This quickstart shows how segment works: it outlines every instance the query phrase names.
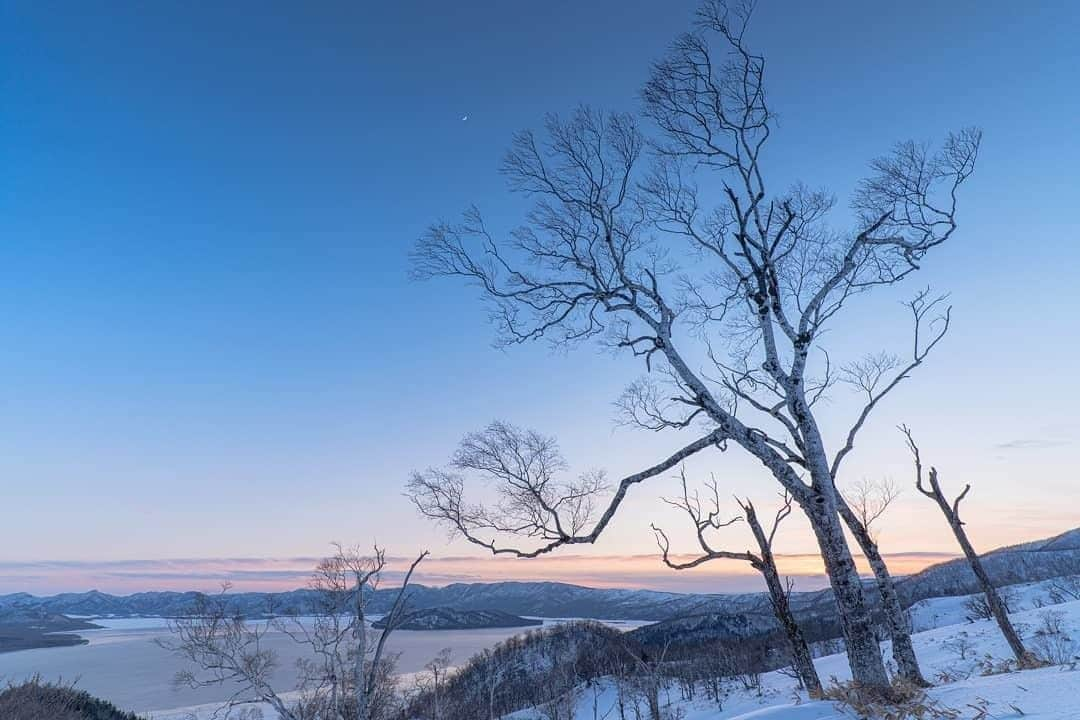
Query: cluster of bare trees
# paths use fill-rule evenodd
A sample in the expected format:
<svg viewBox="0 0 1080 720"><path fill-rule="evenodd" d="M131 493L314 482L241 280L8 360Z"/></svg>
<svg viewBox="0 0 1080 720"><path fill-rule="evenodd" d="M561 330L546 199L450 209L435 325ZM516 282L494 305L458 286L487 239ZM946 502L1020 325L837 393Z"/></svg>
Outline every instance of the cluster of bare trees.
<svg viewBox="0 0 1080 720"><path fill-rule="evenodd" d="M728 518L715 477L695 492L681 471L681 495L670 501L692 525L700 554L679 562L664 529L653 526L665 564L680 571L714 560L745 561L762 575L790 653L792 672L813 695L822 692L807 640L789 605L790 586L777 568L773 544L782 521L798 510L812 528L834 598L852 677L861 692L888 697L890 685L872 607L879 604L898 677L911 684L926 685L912 646L908 621L872 526L897 495L891 483L855 484L846 495L840 491L841 471L875 409L923 364L949 331L952 313L945 296L921 289L905 303L911 334L902 355L870 350L840 362L823 342L860 298L908 279L956 230L960 189L973 172L982 135L973 127L949 134L937 149L907 140L871 163L844 213L831 194L799 184L780 189L771 183L766 160L777 121L766 94L766 61L747 41L752 5L704 0L691 31L676 39L642 87L640 117L581 108L567 118L548 116L543 132L517 133L501 169L512 189L534 202L520 226L504 233L488 226L478 208L468 209L460 222L437 222L419 239L412 253L413 273L419 279L455 278L478 287L503 344L545 340L564 347L591 340L640 360L644 374L629 384L617 403L622 423L682 438L651 466L612 480L599 470L573 471L552 436L499 421L465 436L447 464L412 474L407 491L419 511L490 553L528 558L599 540L634 487L682 466L686 459L739 451L754 459L782 501L766 523L750 498L736 498L737 513ZM275 625L314 651L303 670L298 700L285 702L269 685L276 658L259 643L266 629L230 615L220 599L207 599L192 617L177 621L173 647L206 672L181 678L192 685L238 680L241 688L233 702L265 701L284 718L386 718L380 688L388 687L391 663L383 648L404 604L404 586L383 635L372 642L365 623L365 596L385 566L379 549L370 558L343 551L320 565L314 585L327 600L316 624ZM437 658L410 706L415 716L446 720L481 709L489 719L530 692L519 666L500 667L490 653L448 679L449 660ZM651 719L658 720L661 667L679 667L629 652L616 653L616 667L576 650L572 658L555 658L535 704L555 720L565 717L582 679L601 673L632 679ZM988 606L1021 664L1032 661L964 531L958 508L969 488L948 502L933 467L925 480L918 448L905 427L916 466L916 487L942 510L984 591ZM825 433L818 410L840 385L853 389L861 401L842 433ZM755 549L732 550L717 535L739 522L749 528ZM877 598L866 597L846 532L873 570ZM471 487L488 485L487 499L474 499Z"/></svg>
<svg viewBox="0 0 1080 720"><path fill-rule="evenodd" d="M693 30L674 42L667 56L655 64L641 95L648 131L633 116L580 109L567 119L549 117L543 134L517 134L502 169L512 188L536 201L522 226L505 235L489 227L475 207L458 223L437 223L419 240L412 254L418 278L455 277L479 287L504 343L544 340L566 345L592 339L641 359L646 375L630 384L619 403L623 420L640 428L692 437L650 467L608 483L600 472L571 473L552 438L499 423L466 437L446 468L417 472L409 491L419 510L493 553L532 557L569 545L595 543L633 487L679 465L692 455L737 449L754 457L811 524L835 598L853 678L867 692L888 694L890 683L875 635L875 626L844 530L848 528L874 570L899 671L910 682L924 683L886 564L865 522L836 489L840 470L873 412L927 357L949 329L949 311L942 298L922 290L909 302L914 335L907 358L876 352L839 364L821 343L851 303L873 290L893 286L919 270L931 251L954 234L959 190L973 171L981 134L972 128L948 135L940 150L905 141L874 162L851 201L853 217L845 231L832 195L800 185L780 190L769 185L765 158L776 123L765 92L765 61L746 41L750 7L704 2ZM866 400L838 442L830 442L818 421L817 406L841 382L857 389ZM479 477L495 482L495 501L473 501L465 489ZM700 190L704 180L723 190L711 197Z"/></svg>
<svg viewBox="0 0 1080 720"><path fill-rule="evenodd" d="M722 709L728 695L736 689L760 690L761 674L788 660L769 656L776 639L772 632L751 635L742 642L711 642L690 647L677 644L660 634L647 642L607 626L591 621L578 621L537 630L511 638L469 659L436 683L430 670L422 675L419 691L411 696L401 716L415 720L492 720L525 708L535 708L541 716L553 720L572 720L591 706L596 720L671 720L668 710L674 698L693 699L700 696Z"/></svg>
<svg viewBox="0 0 1080 720"><path fill-rule="evenodd" d="M403 712L404 717L420 720L492 720L525 707L538 707L554 718L573 717L571 709L579 698L579 685L603 676L619 674L629 658L624 639L619 631L594 622L580 621L532 631L520 636L512 637L462 663L448 674L438 658L421 677Z"/></svg>
<svg viewBox="0 0 1080 720"><path fill-rule="evenodd" d="M335 554L319 562L310 582L316 604L311 615L276 615L273 608L266 608L269 616L263 620L244 617L231 607L228 594L201 596L187 614L170 622L172 636L158 642L188 661L190 667L177 675L176 682L187 687L228 686L233 692L222 708L228 716L234 708L269 706L281 720L390 720L400 711L395 676L396 657L386 652L387 639L406 617L407 592L414 571L428 554L425 550L411 564L384 620L384 628L375 636L369 625L368 602L380 583L387 561L385 551L377 545L371 555L337 545ZM266 637L271 633L283 633L308 651L296 666L297 682L286 695L275 681L280 659Z"/></svg>

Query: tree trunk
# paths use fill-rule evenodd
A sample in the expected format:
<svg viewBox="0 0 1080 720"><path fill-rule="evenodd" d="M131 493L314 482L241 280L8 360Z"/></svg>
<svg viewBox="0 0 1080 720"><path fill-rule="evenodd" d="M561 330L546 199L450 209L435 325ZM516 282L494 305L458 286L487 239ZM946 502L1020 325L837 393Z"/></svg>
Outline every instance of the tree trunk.
<svg viewBox="0 0 1080 720"><path fill-rule="evenodd" d="M753 505L748 501L743 506L747 522L754 535L760 549L760 567L757 568L765 578L775 616L782 626L791 647L793 666L811 698L821 697L823 689L812 658L810 650L791 610L787 590L777 570L771 546L771 539L767 536L757 517Z"/></svg>
<svg viewBox="0 0 1080 720"><path fill-rule="evenodd" d="M812 698L822 697L822 685L812 659L812 655L799 626L796 622L790 607L786 590L770 556L770 560L762 571L767 584L774 613L781 624L791 647L793 665L807 691Z"/></svg>
<svg viewBox="0 0 1080 720"><path fill-rule="evenodd" d="M659 692L659 684L655 682L655 679L650 677L648 681L648 686L646 691L646 695L649 712L650 720L662 720L661 715Z"/></svg>
<svg viewBox="0 0 1080 720"><path fill-rule="evenodd" d="M882 602L882 609L892 641L892 652L899 676L908 682L921 687L929 687L930 683L926 681L921 672L911 639L907 614L901 606L895 587L887 566L875 542L867 529L842 498L837 498L841 516L858 543L874 572L876 583Z"/></svg>
<svg viewBox="0 0 1080 720"><path fill-rule="evenodd" d="M855 565L842 528L835 503L830 503L819 491L804 508L816 536L836 603L845 641L850 669L855 683L863 689L886 696L891 692L890 682L884 666L872 618Z"/></svg>
<svg viewBox="0 0 1080 720"><path fill-rule="evenodd" d="M1020 667L1028 667L1037 663L1035 657L1028 652L1010 620L1007 611L983 566L979 557L967 536L959 516L959 506L971 488L969 483L950 505L940 486L936 468L931 467L929 475L930 489L926 488L923 483L923 473L920 452L912 437L910 430L903 427L915 459L916 473L916 487L918 491L933 500L940 508L964 553L979 583L994 616Z"/></svg>
<svg viewBox="0 0 1080 720"><path fill-rule="evenodd" d="M367 655L367 631L363 601L363 585L357 589L357 601L354 637L356 641L356 654L353 671L354 690L357 706L356 714L357 720L368 720L369 713L368 700L368 687L367 678L364 671L365 660Z"/></svg>
<svg viewBox="0 0 1080 720"><path fill-rule="evenodd" d="M804 455L808 462L812 491L809 496L794 497L804 511L815 533L837 606L853 680L860 689L868 693L888 697L892 694L891 684L882 658L873 620L839 515L840 500L819 428L801 389L799 394L789 402L794 417L804 437ZM807 348L800 349L800 356L805 360Z"/></svg>
<svg viewBox="0 0 1080 720"><path fill-rule="evenodd" d="M1008 616L1006 608L984 568L978 555L968 539L962 523L954 513L946 513L947 518L957 540L963 550L987 600L992 613L1000 629L1021 667L1031 665L1034 658L1027 650Z"/></svg>

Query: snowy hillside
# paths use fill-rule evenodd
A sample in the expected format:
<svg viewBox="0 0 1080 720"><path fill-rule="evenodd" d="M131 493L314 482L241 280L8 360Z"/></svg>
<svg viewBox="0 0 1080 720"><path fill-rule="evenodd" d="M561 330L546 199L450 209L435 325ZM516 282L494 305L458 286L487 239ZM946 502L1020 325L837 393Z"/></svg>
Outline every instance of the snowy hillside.
<svg viewBox="0 0 1080 720"><path fill-rule="evenodd" d="M927 718L983 720L1017 718L1044 720L1080 720L1080 600L1038 607L1051 598L1051 583L1043 582L1009 588L1018 607L1027 608L1011 614L1031 650L1055 663L1051 667L1017 672L1009 669L1010 650L992 620L969 622L961 612L964 598L940 598L922 603L914 609L917 618L944 621L947 617L957 622L916 633L913 638L925 674L934 682L923 703L934 711ZM779 672L763 673L759 679L744 678L733 681L721 703L700 699L686 700L678 687L670 686L662 694L665 717L674 720L853 720L858 715L838 702L808 700L804 693L797 691L793 679ZM619 719L620 688L613 680L607 680L579 688L573 720ZM827 685L850 679L844 655L838 654L816 659L817 670ZM506 720L548 720L551 716L537 710L525 710L506 716ZM749 689L746 685L759 680L761 685ZM888 643L883 643L883 651L888 658ZM625 717L638 717L631 709ZM624 703L630 695L623 689Z"/></svg>
<svg viewBox="0 0 1080 720"><path fill-rule="evenodd" d="M1011 612L1041 608L1080 599L1080 574L1031 583L1002 587L999 592ZM969 595L964 595L930 598L915 604L908 610L912 628L916 632L945 626L970 622L973 614L972 604L981 605L981 594L974 593Z"/></svg>

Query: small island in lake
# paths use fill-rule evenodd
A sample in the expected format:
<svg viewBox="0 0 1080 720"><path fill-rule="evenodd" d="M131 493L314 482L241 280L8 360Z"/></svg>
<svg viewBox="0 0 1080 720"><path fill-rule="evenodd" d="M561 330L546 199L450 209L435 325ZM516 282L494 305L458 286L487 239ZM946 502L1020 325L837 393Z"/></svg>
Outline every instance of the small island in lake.
<svg viewBox="0 0 1080 720"><path fill-rule="evenodd" d="M542 620L522 617L496 610L460 610L444 607L439 607L415 611L409 614L397 629L406 630L457 630L538 626L543 624ZM385 618L372 623L374 628L381 629L386 627Z"/></svg>
<svg viewBox="0 0 1080 720"><path fill-rule="evenodd" d="M59 614L52 614L38 610L26 610L12 609L0 612L0 652L7 652L30 649L68 646L85 644L89 641L70 631L98 629L102 626L83 620L70 618Z"/></svg>

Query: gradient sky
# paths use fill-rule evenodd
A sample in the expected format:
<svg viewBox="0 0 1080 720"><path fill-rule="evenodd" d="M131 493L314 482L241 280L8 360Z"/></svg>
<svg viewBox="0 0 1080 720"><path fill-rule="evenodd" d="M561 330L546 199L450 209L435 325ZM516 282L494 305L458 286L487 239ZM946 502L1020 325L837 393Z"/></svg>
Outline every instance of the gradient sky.
<svg viewBox="0 0 1080 720"><path fill-rule="evenodd" d="M452 284L408 281L406 251L427 224L476 202L500 231L513 227L521 207L495 171L513 132L580 104L632 111L649 64L687 24L693 5L665 2L414 2L46 3L14 0L0 5L0 591L165 586L158 570L167 559L197 586L237 557L259 566L318 556L334 541L383 544L402 557L425 547L456 560L429 578L537 577L539 566L491 564L416 516L400 492L409 470L443 462L462 433L498 417L556 434L574 468L604 467L617 476L663 456L686 439L614 428L612 402L641 368L588 347L556 355L540 345L497 351L474 292ZM986 132L978 172L963 190L959 232L914 281L952 292L955 327L926 366L879 411L846 468L844 481L887 476L908 487L911 472L895 423L911 423L946 484L975 484L966 506L971 535L984 548L1047 536L1080 524L1076 489L1080 268L1077 169L1080 165L1080 5L1063 2L790 3L761 1L751 40L768 58L768 88L781 123L766 162L780 187L797 178L846 196L870 159L901 139L934 140L963 125L979 124ZM639 490L593 554L635 557L641 566L628 585L686 587L656 571L649 521L679 524L654 501L673 486L664 478ZM881 526L883 547L894 553L952 553L948 529L927 500L908 489ZM864 304L834 341L839 351L907 348L907 324L897 300L915 291L913 284ZM776 492L772 481L735 451L691 464L765 506ZM610 585L600 563L573 556L545 564L544 576ZM856 407L843 389L825 411L826 430L837 434ZM792 521L780 549L793 557L813 551L809 530ZM119 564L144 573L121 582L108 573Z"/></svg>

